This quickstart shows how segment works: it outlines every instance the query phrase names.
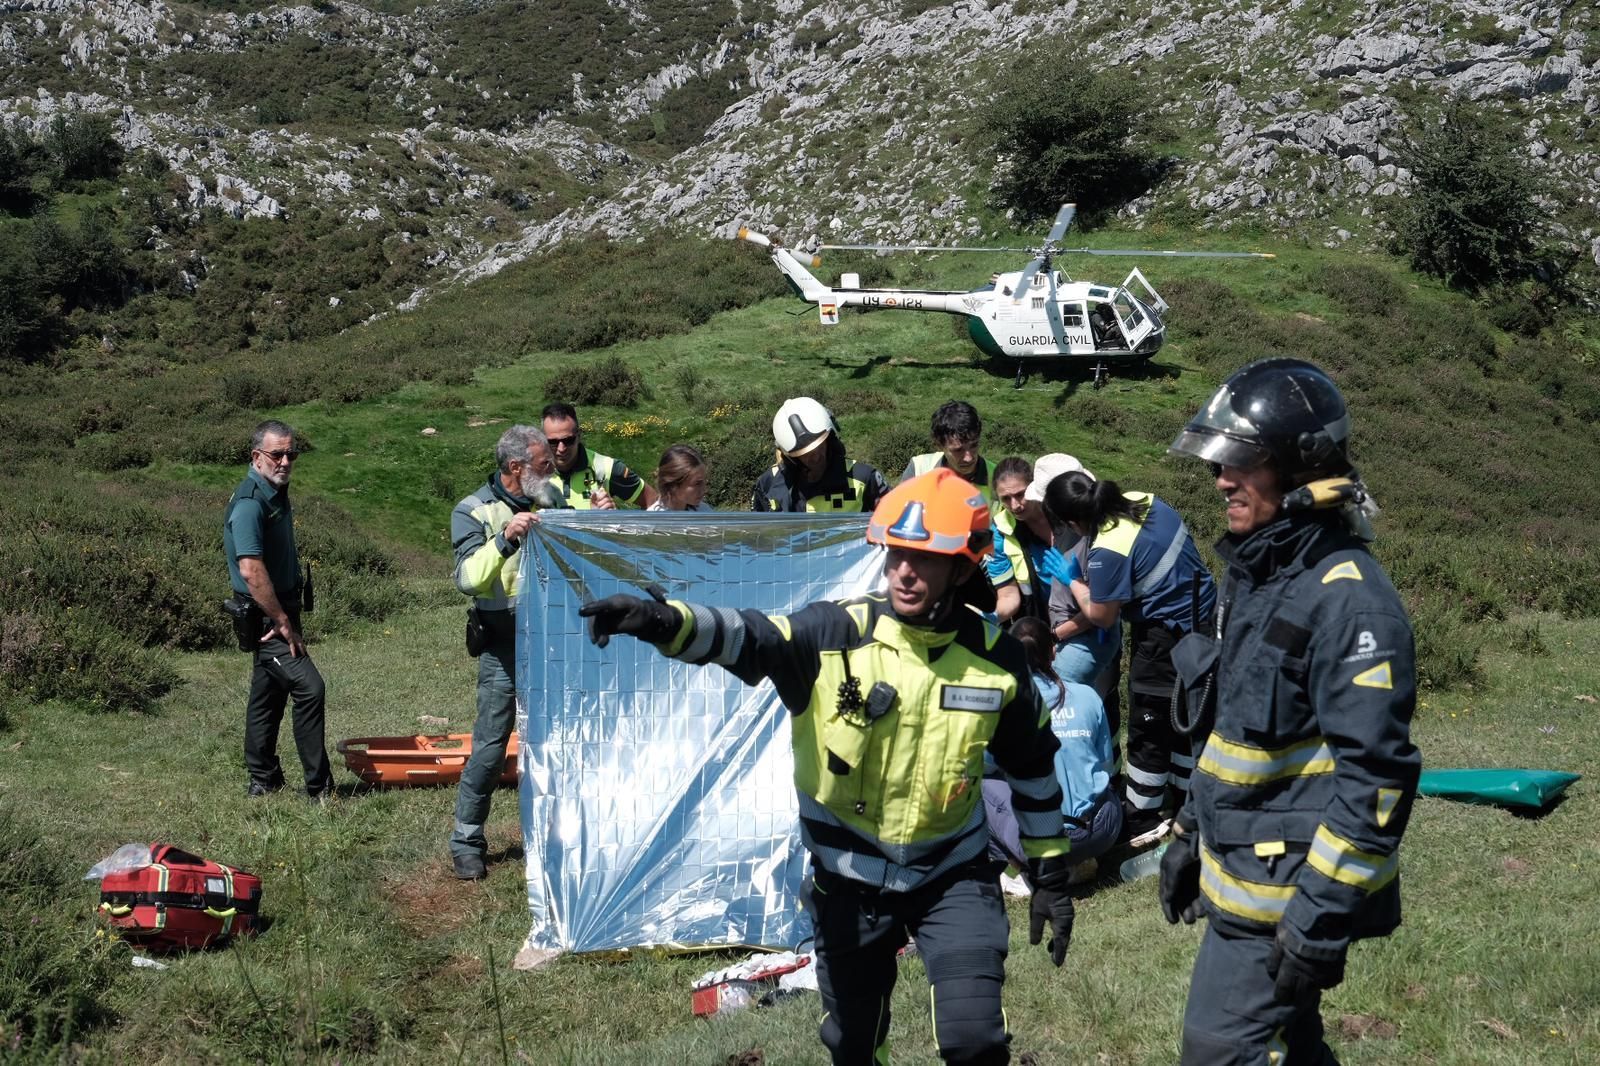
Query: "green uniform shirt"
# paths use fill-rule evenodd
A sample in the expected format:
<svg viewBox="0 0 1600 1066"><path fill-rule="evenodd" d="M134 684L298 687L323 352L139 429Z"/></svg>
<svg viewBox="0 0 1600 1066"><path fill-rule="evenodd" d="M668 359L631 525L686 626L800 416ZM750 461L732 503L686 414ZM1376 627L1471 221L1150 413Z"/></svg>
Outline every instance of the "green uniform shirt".
<svg viewBox="0 0 1600 1066"><path fill-rule="evenodd" d="M239 558L258 558L262 560L277 597L285 607L296 603L300 582L300 571L294 534L292 509L287 489L277 489L252 467L229 501L223 527L223 541L233 590L248 595L249 589L240 571Z"/></svg>

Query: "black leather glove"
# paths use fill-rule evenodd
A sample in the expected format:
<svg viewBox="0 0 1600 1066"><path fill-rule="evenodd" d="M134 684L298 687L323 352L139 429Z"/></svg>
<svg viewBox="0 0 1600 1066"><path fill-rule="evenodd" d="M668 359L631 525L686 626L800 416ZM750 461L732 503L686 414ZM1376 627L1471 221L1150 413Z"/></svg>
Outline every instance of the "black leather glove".
<svg viewBox="0 0 1600 1066"><path fill-rule="evenodd" d="M1331 989L1343 981L1345 970L1345 954L1341 950L1329 959L1311 959L1292 950L1285 944L1284 935L1280 928L1267 962L1268 975L1275 980L1274 997L1280 1004L1289 1005L1302 1001L1315 990Z"/></svg>
<svg viewBox="0 0 1600 1066"><path fill-rule="evenodd" d="M1161 858L1159 881L1159 896L1162 913L1169 923L1176 924L1181 920L1186 924L1193 924L1200 912L1200 863L1196 832L1190 831L1176 835Z"/></svg>
<svg viewBox="0 0 1600 1066"><path fill-rule="evenodd" d="M591 641L602 649L609 643L610 634L624 633L652 643L664 643L677 634L683 620L678 610L667 604L661 590L652 584L648 590L654 598L648 599L626 595L614 595L582 605L579 610L580 617L588 618Z"/></svg>
<svg viewBox="0 0 1600 1066"><path fill-rule="evenodd" d="M1042 859L1029 862L1029 878L1032 890L1029 943L1035 945L1040 944L1047 921L1052 934L1046 946L1054 965L1059 968L1063 963L1070 943L1075 917L1073 900L1068 892L1069 864L1065 858Z"/></svg>

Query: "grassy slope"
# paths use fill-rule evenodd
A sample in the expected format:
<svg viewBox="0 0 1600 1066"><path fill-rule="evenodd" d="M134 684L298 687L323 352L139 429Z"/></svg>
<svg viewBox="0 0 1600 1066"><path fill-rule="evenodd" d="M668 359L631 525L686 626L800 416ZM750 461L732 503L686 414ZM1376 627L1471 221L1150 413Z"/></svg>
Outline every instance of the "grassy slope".
<svg viewBox="0 0 1600 1066"><path fill-rule="evenodd" d="M169 838L265 874L273 928L259 942L179 961L164 974L128 970L110 994L124 1021L84 1038L91 1053L116 1061L160 1046L170 1061L335 1058L370 1052L382 1060L478 1061L499 1054L486 954L497 960L507 1043L533 1061L705 1063L759 1045L771 1061L816 1061L814 1000L704 1026L687 1017L687 984L710 960L564 961L541 975L511 975L502 965L528 926L513 796L502 793L490 826L491 847L510 853L484 886L461 886L448 877L444 849L453 794L441 791L350 796L314 811L290 795L247 805L237 735L246 678L236 655L184 657L186 684L149 716L86 717L62 706L22 708L0 747L0 798L55 837L80 870L128 839ZM1159 460L1167 439L1215 380L1204 316L1192 315L1159 361L1179 373L1120 379L1094 394L1079 379L1036 376L1023 391L970 365L967 347L943 317L856 315L827 332L783 302L727 313L690 335L622 345L617 353L650 373L656 400L635 411L584 409L594 445L646 466L666 442L759 435L782 396L821 389L840 409L847 441L867 452L905 426L920 431L932 406L953 395L973 399L990 422L1081 455L1104 474L1186 490L1196 529L1215 528L1214 499ZM1370 1035L1341 1043L1346 1061L1522 1062L1537 1056L1584 1062L1600 1052L1594 892L1579 866L1600 841L1588 782L1543 820L1423 801L1406 850L1408 925L1392 940L1357 951L1349 984L1329 998L1328 1015ZM490 288L495 298L450 300L448 316L417 315L293 354L337 363L347 349L378 344L474 350L499 367L450 384L417 383L375 400L282 409L318 446L296 473L301 493L326 495L416 559L418 608L316 647L332 691L332 736L413 732L427 713L462 731L471 723L472 667L458 651L460 611L441 576L447 565L442 533L449 505L483 476L499 419L531 418L543 402L547 370L594 357L519 353L526 307L513 276ZM1105 890L1084 903L1069 970L1052 975L1039 952L1015 941L1007 1003L1019 1046L1051 1061L1171 1062L1196 932L1160 926L1151 882ZM1488 643L1479 685L1427 696L1416 732L1430 765L1525 764L1593 771L1597 749L1577 696L1600 693L1600 623L1514 613L1509 621L1481 618L1475 631ZM1279 308L1339 321L1345 310L1307 275L1352 260L1333 255L1264 269L1227 264L1164 264L1153 280L1165 290L1220 278L1251 307ZM896 1048L920 1060L931 1055L919 965L911 962L897 998ZM1003 264L943 259L926 265L918 280L959 287ZM1394 373L1411 406L1387 413L1398 424L1444 420L1407 373ZM150 474L223 487L235 471L160 461ZM1419 307L1466 315L1466 304L1426 287L1407 299ZM94 889L83 884L60 908L88 919ZM1507 429L1546 452L1551 431L1516 422ZM1398 464L1368 471L1397 493L1408 472ZM691 364L705 380L681 389L676 369ZM626 436L647 412L669 421Z"/></svg>

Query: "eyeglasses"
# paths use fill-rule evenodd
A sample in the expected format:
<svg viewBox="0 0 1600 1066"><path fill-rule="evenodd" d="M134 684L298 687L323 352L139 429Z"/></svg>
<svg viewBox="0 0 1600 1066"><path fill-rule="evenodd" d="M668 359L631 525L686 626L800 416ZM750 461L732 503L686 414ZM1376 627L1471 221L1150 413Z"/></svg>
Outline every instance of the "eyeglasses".
<svg viewBox="0 0 1600 1066"><path fill-rule="evenodd" d="M560 448L573 445L577 440L577 434L561 437L551 436L546 438L550 445L555 448Z"/></svg>
<svg viewBox="0 0 1600 1066"><path fill-rule="evenodd" d="M275 462L280 462L286 459L291 462L295 460L302 454L301 451L294 449L282 449L269 451L260 449L256 449L257 453L265 456Z"/></svg>

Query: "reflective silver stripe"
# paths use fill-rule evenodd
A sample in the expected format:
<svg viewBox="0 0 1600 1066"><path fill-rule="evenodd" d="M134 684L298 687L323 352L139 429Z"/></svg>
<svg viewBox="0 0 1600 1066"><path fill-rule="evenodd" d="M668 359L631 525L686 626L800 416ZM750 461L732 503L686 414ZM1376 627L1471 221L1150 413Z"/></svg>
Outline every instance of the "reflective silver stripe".
<svg viewBox="0 0 1600 1066"><path fill-rule="evenodd" d="M1007 780L1014 793L1018 793L1037 800L1047 800L1058 792L1060 787L1058 779L1053 776L1030 777L1020 778L1007 775Z"/></svg>
<svg viewBox="0 0 1600 1066"><path fill-rule="evenodd" d="M692 662L703 659L712 649L712 644L716 635L716 621L712 609L696 604L686 604L690 610L695 628L694 636L689 642L675 657L685 661Z"/></svg>
<svg viewBox="0 0 1600 1066"><path fill-rule="evenodd" d="M1201 771L1228 783L1250 785L1267 783L1281 778L1332 772L1336 765L1334 751L1323 737L1313 737L1282 749L1262 749L1228 740L1213 732L1209 737L1197 766Z"/></svg>
<svg viewBox="0 0 1600 1066"><path fill-rule="evenodd" d="M1132 595L1137 599L1149 594L1155 587L1171 570L1180 556L1184 545L1190 535L1185 524L1181 521L1175 536L1154 568L1133 584Z"/></svg>
<svg viewBox="0 0 1600 1066"><path fill-rule="evenodd" d="M1221 862L1202 841L1200 882L1203 894L1223 911L1265 924L1272 924L1281 919L1295 891L1295 885L1260 884L1232 876L1223 867Z"/></svg>
<svg viewBox="0 0 1600 1066"><path fill-rule="evenodd" d="M1013 812L1018 824L1020 836L1025 838L1048 839L1064 836L1063 820L1059 809L1051 811L1025 811L1012 807Z"/></svg>
<svg viewBox="0 0 1600 1066"><path fill-rule="evenodd" d="M1139 810L1156 810L1160 808L1164 800L1164 795L1147 796L1137 792L1130 786L1125 789L1125 796L1130 805Z"/></svg>
<svg viewBox="0 0 1600 1066"><path fill-rule="evenodd" d="M985 853L989 842L988 834L977 830L983 823L985 806L981 803L974 804L973 816L955 833L931 842L900 846L886 844L844 824L813 797L798 792L802 842L824 868L847 878L890 891L912 891L946 872ZM864 845L878 849L891 857L888 861L878 856L819 844L812 838L809 822L836 827L862 839ZM927 871L912 871L905 865L937 852L956 838L961 838L959 844Z"/></svg>
<svg viewBox="0 0 1600 1066"><path fill-rule="evenodd" d="M1195 765L1195 759L1192 755L1188 755L1175 752L1171 754L1171 761L1174 767L1180 767L1187 770L1192 770Z"/></svg>
<svg viewBox="0 0 1600 1066"><path fill-rule="evenodd" d="M1381 856L1362 852L1320 825L1312 842L1307 858L1308 864L1331 879L1371 893L1385 886L1394 878L1398 868L1398 855Z"/></svg>
<svg viewBox="0 0 1600 1066"><path fill-rule="evenodd" d="M726 608L713 608L721 622L723 633L723 646L709 661L719 665L728 666L736 662L741 651L747 631L743 618L737 611Z"/></svg>
<svg viewBox="0 0 1600 1066"><path fill-rule="evenodd" d="M1162 787L1167 784L1169 777L1167 773L1156 774L1143 770L1129 763L1127 770L1130 780L1147 787L1156 788Z"/></svg>

